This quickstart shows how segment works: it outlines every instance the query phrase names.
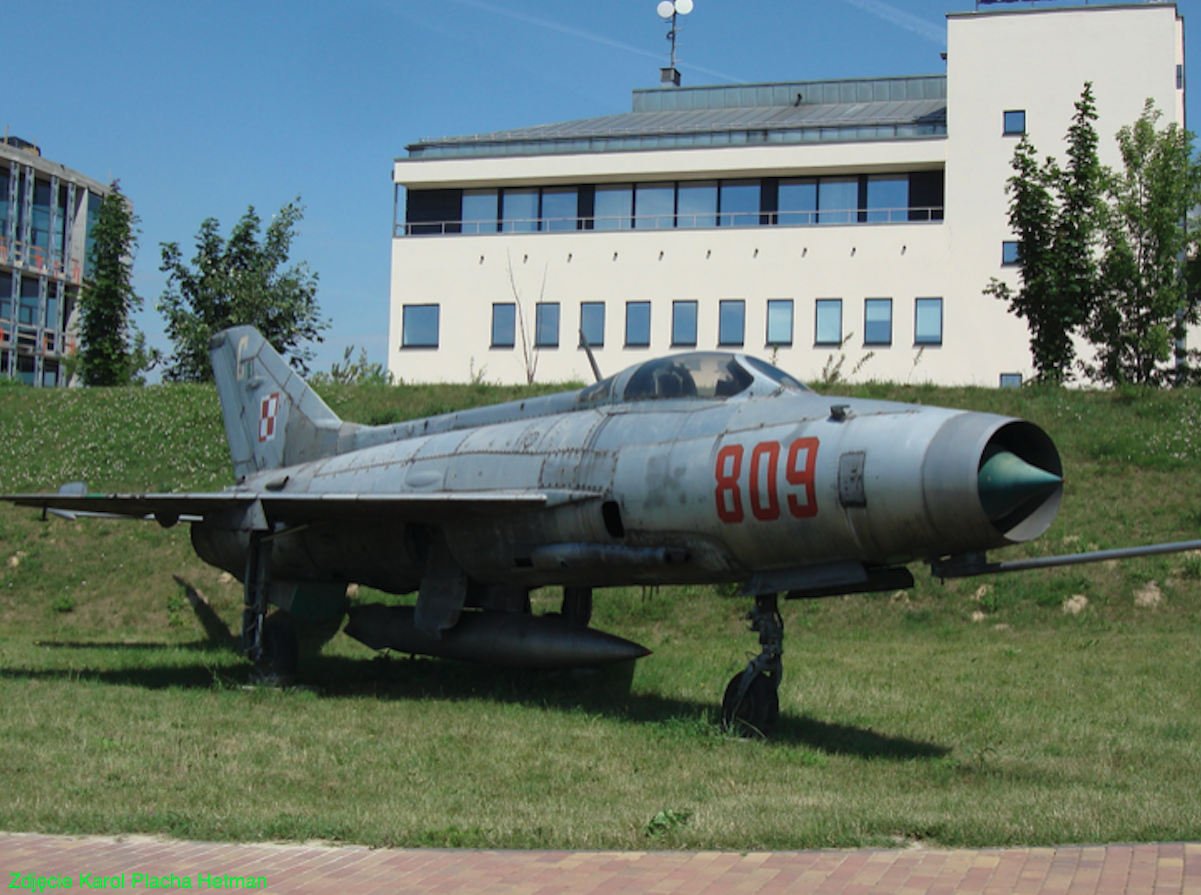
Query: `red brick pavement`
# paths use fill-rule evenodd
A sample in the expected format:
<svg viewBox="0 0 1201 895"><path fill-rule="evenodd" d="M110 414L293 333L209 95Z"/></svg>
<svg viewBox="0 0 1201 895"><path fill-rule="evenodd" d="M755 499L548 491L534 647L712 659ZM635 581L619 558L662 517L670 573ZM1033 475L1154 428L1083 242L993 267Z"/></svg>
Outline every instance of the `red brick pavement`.
<svg viewBox="0 0 1201 895"><path fill-rule="evenodd" d="M98 878L115 878L122 892L152 888L146 877L166 878L160 885L203 892L238 887L237 878L265 881L265 892L327 895L373 895L377 893L428 893L432 895L618 895L643 892L652 895L809 895L953 895L1116 895L1126 893L1201 895L1201 843L1074 847L941 850L861 850L757 853L693 852L546 852L403 850L268 844L238 845L164 840L141 837L73 837L0 833L0 868L6 888L28 892L32 874L35 893L38 879L70 878L72 892L89 892ZM65 886L41 888L57 895Z"/></svg>

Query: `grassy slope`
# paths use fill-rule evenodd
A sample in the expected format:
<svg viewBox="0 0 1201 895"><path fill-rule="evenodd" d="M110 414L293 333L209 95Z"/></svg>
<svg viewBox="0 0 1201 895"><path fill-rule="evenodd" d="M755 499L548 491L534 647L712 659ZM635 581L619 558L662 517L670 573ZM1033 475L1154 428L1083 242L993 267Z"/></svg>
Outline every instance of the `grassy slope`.
<svg viewBox="0 0 1201 895"><path fill-rule="evenodd" d="M159 832L218 839L323 837L365 843L487 846L752 848L879 844L916 839L947 844L1051 843L1201 838L1194 797L1201 779L1201 558L1185 556L941 584L915 568L920 585L909 593L790 604L781 729L772 743L740 743L717 735L714 710L726 681L755 644L741 619L746 605L702 589L599 593L596 624L655 649L628 677L484 671L439 660L379 659L341 635L304 666L309 692L242 692L245 670L218 626L205 631L183 597L185 584L204 593L226 626L236 629L240 589L192 556L185 526L90 521L73 524L5 506L0 513L0 829L84 832ZM1063 452L1069 481L1063 511L1048 535L1015 556L1197 537L1201 393L1133 394L945 389L867 385L858 394L1016 414L1045 425ZM0 388L0 491L32 490L79 478L100 489L210 489L228 481L228 461L213 391L179 386L138 390L53 392ZM345 418L376 422L498 400L514 392L480 386L331 390L328 401ZM1162 598L1158 608L1137 608L1134 594L1154 580ZM1066 615L1062 603L1078 593L1090 601L1081 615Z"/></svg>

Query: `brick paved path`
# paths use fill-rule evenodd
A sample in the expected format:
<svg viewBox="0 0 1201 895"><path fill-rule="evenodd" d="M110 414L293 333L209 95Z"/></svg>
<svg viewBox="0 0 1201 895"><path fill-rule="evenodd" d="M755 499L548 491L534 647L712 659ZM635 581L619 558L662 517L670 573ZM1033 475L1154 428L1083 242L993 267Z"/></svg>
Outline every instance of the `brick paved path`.
<svg viewBox="0 0 1201 895"><path fill-rule="evenodd" d="M614 895L621 893L721 895L815 893L826 895L949 895L956 892L977 895L1112 895L1130 893L1201 895L1201 843L1081 847L938 850L854 850L736 854L720 852L538 852L424 850L375 850L359 847L218 844L145 838L71 837L0 833L0 869L9 890L31 872L35 877L70 876L73 894L99 878L117 876L126 893L135 889L134 874L174 877L177 892L186 876L194 892L231 887L227 877L265 878L265 892L364 895L375 893L487 893L491 895ZM143 876L136 880L136 890L150 887Z"/></svg>

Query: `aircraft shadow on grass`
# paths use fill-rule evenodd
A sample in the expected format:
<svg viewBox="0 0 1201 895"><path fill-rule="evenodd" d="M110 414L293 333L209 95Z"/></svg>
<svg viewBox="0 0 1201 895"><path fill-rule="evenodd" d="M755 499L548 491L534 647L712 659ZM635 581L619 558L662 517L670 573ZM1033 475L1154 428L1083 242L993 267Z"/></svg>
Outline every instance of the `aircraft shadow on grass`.
<svg viewBox="0 0 1201 895"><path fill-rule="evenodd" d="M305 677L320 683L313 687L324 698L360 698L366 695L382 700L413 701L431 698L466 701L480 699L523 704L565 713L581 711L638 724L659 724L676 720L690 723L713 714L708 702L629 693L633 663L593 673L500 669L451 660L389 656L371 660L319 655L309 660ZM237 689L244 679L244 668L227 642L217 645L208 640L182 644L165 643L149 644L42 642L41 646L66 649L162 650L183 649L211 655L212 662L189 662L181 665L111 669L56 670L0 669L0 679L84 680L149 689ZM823 721L810 715L782 713L772 743L806 746L830 754L849 755L866 759L904 760L941 758L952 751L948 747L890 735L862 727Z"/></svg>

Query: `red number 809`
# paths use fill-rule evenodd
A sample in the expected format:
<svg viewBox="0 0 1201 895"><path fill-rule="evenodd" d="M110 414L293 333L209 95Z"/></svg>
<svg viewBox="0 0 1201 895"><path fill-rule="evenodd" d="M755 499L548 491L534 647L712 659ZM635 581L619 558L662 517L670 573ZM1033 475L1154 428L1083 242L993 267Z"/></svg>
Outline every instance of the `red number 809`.
<svg viewBox="0 0 1201 895"><path fill-rule="evenodd" d="M789 446L783 465L783 475L788 487L783 495L791 515L796 518L811 518L817 514L814 476L819 442L816 437L796 438ZM756 444L751 450L748 479L749 502L752 515L759 521L775 521L781 514L781 494L778 486L781 446L780 442L769 441ZM717 515L722 522L729 524L740 523L745 517L742 494L742 472L744 449L743 445L731 444L721 448L717 455L715 472L716 484L715 495Z"/></svg>

